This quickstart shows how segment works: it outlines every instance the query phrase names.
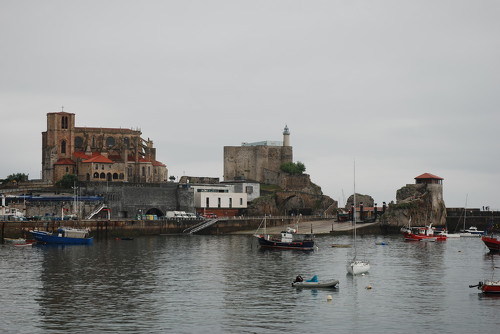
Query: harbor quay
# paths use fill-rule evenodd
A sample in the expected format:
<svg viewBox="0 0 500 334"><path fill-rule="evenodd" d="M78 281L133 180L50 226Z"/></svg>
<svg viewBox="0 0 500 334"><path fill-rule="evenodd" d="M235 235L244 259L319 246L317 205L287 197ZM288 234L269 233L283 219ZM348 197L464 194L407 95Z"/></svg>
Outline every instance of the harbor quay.
<svg viewBox="0 0 500 334"><path fill-rule="evenodd" d="M263 217L236 217L234 218L222 218L210 220L189 220L175 219L141 220L110 219L106 220L61 220L39 221L0 221L0 243L5 238L29 237L29 230L55 231L60 227L88 228L96 239L103 238L128 237L134 237L150 235L173 234L188 234L193 233L211 235L234 234L254 234L258 229L262 234L264 230ZM336 222L333 218L302 217L300 222L297 222L297 217L286 216L266 217L266 233L278 233L288 226L296 228L299 233L330 234L339 234L350 233L352 226L352 222ZM357 224L358 233L381 233L379 223L370 223L368 224Z"/></svg>
<svg viewBox="0 0 500 334"><path fill-rule="evenodd" d="M155 220L119 219L65 220L50 220L0 221L0 243L5 238L29 237L28 233L30 230L55 231L60 227L88 228L96 239L103 238L126 237L132 237L150 235L173 234L191 234L212 235L235 234L255 234L258 229L260 233L264 233L264 217L259 216L249 217L241 216L239 217L223 217L215 219L159 219ZM271 234L280 233L287 226L296 228L298 233L329 234L337 235L350 234L353 228L352 221L338 222L334 217L308 216L301 216L300 220L295 216L267 216L265 224L266 232ZM477 211L474 215L468 217L466 227L475 226L481 230L488 230L492 227L497 228L500 224L500 212L496 211L486 212ZM359 222L355 225L359 234L391 234L400 232L400 226L387 226L378 221L367 223ZM453 210L448 210L447 225L449 231L454 232L462 228L463 220L458 213L454 214Z"/></svg>

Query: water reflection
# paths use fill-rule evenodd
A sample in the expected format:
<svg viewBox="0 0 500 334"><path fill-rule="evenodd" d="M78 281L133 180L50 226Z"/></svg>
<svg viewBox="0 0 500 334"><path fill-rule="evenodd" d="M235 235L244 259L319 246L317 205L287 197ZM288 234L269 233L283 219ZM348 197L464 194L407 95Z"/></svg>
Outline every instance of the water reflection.
<svg viewBox="0 0 500 334"><path fill-rule="evenodd" d="M445 333L494 331L499 324L496 315L500 302L500 298L486 296L467 286L491 276L500 256L487 253L479 240L461 240L439 243L407 243L398 236L383 237L389 244L385 246L375 245L380 236L359 238L358 247L371 262L371 270L366 276L347 276L345 267L349 249L329 247L334 243L345 244L352 240L349 236L321 236L317 238L318 250L313 252L261 250L251 236L159 236L139 238L130 241L98 240L92 246L42 247L20 250L1 246L0 269L2 273L1 297L21 308L21 312L0 303L1 322L0 332L59 333L105 332L178 333L280 333L284 331L305 332L350 332L387 333L417 330ZM307 278L317 274L320 279L336 279L340 281L338 290L317 289L311 290L293 288L290 284L298 273ZM19 331L19 322L25 325Z"/></svg>

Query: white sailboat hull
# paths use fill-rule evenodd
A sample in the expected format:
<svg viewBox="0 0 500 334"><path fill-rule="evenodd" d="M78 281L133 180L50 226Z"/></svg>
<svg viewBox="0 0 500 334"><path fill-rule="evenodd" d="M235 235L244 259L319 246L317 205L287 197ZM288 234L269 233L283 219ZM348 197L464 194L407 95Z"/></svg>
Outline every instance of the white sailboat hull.
<svg viewBox="0 0 500 334"><path fill-rule="evenodd" d="M360 260L356 260L349 262L346 266L347 272L352 275L356 275L368 272L370 270L370 266L369 262Z"/></svg>

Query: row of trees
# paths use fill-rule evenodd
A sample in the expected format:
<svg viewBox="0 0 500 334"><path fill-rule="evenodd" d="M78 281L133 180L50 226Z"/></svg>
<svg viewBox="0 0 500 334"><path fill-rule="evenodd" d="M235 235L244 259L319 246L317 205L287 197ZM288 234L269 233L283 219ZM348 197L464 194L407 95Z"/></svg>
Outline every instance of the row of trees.
<svg viewBox="0 0 500 334"><path fill-rule="evenodd" d="M24 182L28 181L28 175L23 173L16 173L10 175L5 179L1 180L1 184L4 185L9 183L13 183Z"/></svg>

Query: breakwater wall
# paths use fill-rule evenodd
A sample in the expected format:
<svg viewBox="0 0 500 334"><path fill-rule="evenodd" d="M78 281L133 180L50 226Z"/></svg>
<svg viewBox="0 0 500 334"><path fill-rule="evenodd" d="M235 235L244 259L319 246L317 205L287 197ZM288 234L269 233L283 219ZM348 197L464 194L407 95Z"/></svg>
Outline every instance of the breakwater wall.
<svg viewBox="0 0 500 334"><path fill-rule="evenodd" d="M113 219L111 220L67 220L63 221L59 220L43 221L0 221L0 241L6 238L30 237L28 231L31 230L56 231L60 226L80 228L90 228L92 236L96 238L132 237L146 235L175 234L182 234L186 229L191 228L203 222L199 220L184 220L178 219L166 220L127 220ZM199 234L226 234L237 231L246 230L256 230L263 222L263 217L255 217L253 218L246 218L220 219L212 225L196 233ZM266 220L267 227L293 225L296 221L296 217L268 217ZM303 222L309 219L306 218L301 220ZM319 220L316 216L315 218L310 220Z"/></svg>

